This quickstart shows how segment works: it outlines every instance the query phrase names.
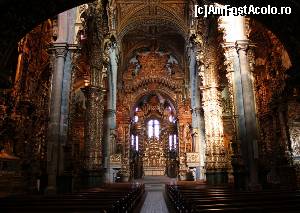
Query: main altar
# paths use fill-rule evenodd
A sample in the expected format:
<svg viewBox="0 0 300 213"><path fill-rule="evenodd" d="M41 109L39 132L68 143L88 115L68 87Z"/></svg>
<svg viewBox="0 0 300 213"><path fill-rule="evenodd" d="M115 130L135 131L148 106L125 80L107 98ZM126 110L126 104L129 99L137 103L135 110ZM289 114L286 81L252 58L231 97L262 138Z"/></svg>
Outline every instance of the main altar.
<svg viewBox="0 0 300 213"><path fill-rule="evenodd" d="M163 147L163 143L156 138L151 138L147 140L146 140L144 146L145 144L145 149L143 159L143 163L144 175L147 176L156 176L165 175L166 169L166 159Z"/></svg>

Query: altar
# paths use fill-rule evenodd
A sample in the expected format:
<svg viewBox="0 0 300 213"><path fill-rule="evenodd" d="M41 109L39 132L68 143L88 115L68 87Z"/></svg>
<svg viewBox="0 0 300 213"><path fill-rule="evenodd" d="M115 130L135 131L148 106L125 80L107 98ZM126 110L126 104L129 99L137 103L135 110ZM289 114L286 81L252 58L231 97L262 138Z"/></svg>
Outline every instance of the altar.
<svg viewBox="0 0 300 213"><path fill-rule="evenodd" d="M143 159L143 163L144 175L147 176L161 176L165 175L166 171L166 160L163 148L163 144L159 140L155 138L152 138L145 142L145 149Z"/></svg>
<svg viewBox="0 0 300 213"><path fill-rule="evenodd" d="M163 167L148 167L144 168L144 175L147 176L164 176L165 174L165 168Z"/></svg>

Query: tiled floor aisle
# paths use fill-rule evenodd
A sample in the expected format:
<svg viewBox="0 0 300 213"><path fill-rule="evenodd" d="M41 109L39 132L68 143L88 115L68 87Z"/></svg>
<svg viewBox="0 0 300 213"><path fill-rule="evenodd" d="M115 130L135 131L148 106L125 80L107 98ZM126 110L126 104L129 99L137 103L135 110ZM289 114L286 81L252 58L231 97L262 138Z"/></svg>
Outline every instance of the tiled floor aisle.
<svg viewBox="0 0 300 213"><path fill-rule="evenodd" d="M165 176L147 176L141 181L145 184L145 188L147 193L146 198L144 202L140 212L143 213L167 213L169 212L167 206L165 202L164 195L163 195L166 183L170 183L171 179Z"/></svg>
<svg viewBox="0 0 300 213"><path fill-rule="evenodd" d="M168 210L163 196L163 192L161 191L148 191L147 194L147 196L144 202L143 206L141 210L141 213L168 213Z"/></svg>

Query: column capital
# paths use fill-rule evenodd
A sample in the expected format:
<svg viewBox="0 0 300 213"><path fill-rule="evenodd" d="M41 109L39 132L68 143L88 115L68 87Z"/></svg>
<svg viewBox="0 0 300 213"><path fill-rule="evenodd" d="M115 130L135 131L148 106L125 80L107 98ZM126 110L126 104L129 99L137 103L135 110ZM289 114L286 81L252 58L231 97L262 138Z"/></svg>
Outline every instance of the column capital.
<svg viewBox="0 0 300 213"><path fill-rule="evenodd" d="M49 49L50 51L54 51L52 52L54 53L56 58L62 57L65 58L69 49L68 46L69 45L65 42L66 43L53 43Z"/></svg>
<svg viewBox="0 0 300 213"><path fill-rule="evenodd" d="M225 42L222 44L222 48L223 47L225 51L227 51L235 49L236 45L236 43L234 42Z"/></svg>
<svg viewBox="0 0 300 213"><path fill-rule="evenodd" d="M237 40L235 43L235 47L238 52L241 50L243 51L247 51L249 47L250 42L248 41L250 40Z"/></svg>

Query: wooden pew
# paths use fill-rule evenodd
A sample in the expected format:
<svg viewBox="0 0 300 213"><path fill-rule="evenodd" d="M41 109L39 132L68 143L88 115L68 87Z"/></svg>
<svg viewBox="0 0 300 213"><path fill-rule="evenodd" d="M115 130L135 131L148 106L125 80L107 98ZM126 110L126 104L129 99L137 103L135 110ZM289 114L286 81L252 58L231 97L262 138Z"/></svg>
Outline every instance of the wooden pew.
<svg viewBox="0 0 300 213"><path fill-rule="evenodd" d="M166 185L166 191L169 198L178 212L216 212L214 211L223 212L264 212L262 213L271 212L300 212L300 191L275 191L273 190L256 192L236 191L232 189L223 187L198 187L194 185Z"/></svg>
<svg viewBox="0 0 300 213"><path fill-rule="evenodd" d="M17 196L0 199L0 212L53 212L57 213L64 212L85 213L100 212L107 213L111 212L115 213L131 212L136 206L142 197L145 191L143 184L136 185L130 184L111 184L102 188L94 189L79 193L50 196Z"/></svg>

